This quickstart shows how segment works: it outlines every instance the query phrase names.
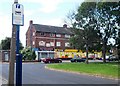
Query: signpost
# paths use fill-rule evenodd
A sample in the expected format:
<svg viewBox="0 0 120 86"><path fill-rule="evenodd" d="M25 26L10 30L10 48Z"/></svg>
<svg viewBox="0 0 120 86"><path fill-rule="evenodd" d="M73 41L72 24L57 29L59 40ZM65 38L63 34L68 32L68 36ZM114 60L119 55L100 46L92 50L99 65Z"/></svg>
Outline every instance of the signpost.
<svg viewBox="0 0 120 86"><path fill-rule="evenodd" d="M17 25L22 25L20 26L24 25L24 10L23 5L16 3L12 5L12 24Z"/></svg>
<svg viewBox="0 0 120 86"><path fill-rule="evenodd" d="M16 86L22 86L22 56L19 52L19 36L20 26L23 26L24 24L24 10L23 5L17 3L19 2L16 0L15 1L15 2L12 6L12 25L15 26L16 26Z"/></svg>

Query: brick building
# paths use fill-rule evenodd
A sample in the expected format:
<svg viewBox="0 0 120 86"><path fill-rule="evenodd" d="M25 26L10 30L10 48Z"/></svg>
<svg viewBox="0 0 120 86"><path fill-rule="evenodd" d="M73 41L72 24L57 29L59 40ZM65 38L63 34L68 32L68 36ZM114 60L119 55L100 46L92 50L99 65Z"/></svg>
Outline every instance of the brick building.
<svg viewBox="0 0 120 86"><path fill-rule="evenodd" d="M28 29L26 33L26 46L28 47L32 47L32 49L38 49L44 51L42 50L52 51L56 49L60 49L65 50L63 49L68 49L72 48L70 46L69 39L73 34L67 26L68 25L64 24L63 27L52 26L48 25L34 24L33 25L33 21L30 21L30 23Z"/></svg>

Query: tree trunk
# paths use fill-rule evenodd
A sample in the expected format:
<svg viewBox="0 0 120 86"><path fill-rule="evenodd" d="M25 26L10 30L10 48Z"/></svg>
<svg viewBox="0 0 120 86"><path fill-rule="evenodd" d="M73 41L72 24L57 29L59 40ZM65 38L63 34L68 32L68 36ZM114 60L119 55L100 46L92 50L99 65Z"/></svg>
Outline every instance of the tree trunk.
<svg viewBox="0 0 120 86"><path fill-rule="evenodd" d="M106 63L106 41L104 39L103 44L103 50L102 51L103 63Z"/></svg>
<svg viewBox="0 0 120 86"><path fill-rule="evenodd" d="M88 44L86 44L86 64L88 64Z"/></svg>

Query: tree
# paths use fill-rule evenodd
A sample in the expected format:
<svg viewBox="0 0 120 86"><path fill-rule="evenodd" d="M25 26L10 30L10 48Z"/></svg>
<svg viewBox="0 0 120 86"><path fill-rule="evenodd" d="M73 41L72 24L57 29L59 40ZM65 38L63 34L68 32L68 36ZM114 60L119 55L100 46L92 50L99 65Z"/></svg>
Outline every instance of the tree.
<svg viewBox="0 0 120 86"><path fill-rule="evenodd" d="M109 41L111 38L115 40L116 40L117 43L115 44L119 45L119 36L120 30L118 30L118 28L120 21L120 10L119 12L120 6L120 2L83 2L79 8L78 8L77 12L74 17L75 22L74 23L73 25L75 36L70 40L74 46L74 47L81 48L82 45L83 47L85 43L86 51L86 55L88 59L87 53L88 53L88 47L89 49L90 50L101 50L102 48L103 54L103 62L106 62L106 51L109 50L110 45ZM83 30L77 30L74 28L78 28ZM118 31L118 35L117 33Z"/></svg>
<svg viewBox="0 0 120 86"><path fill-rule="evenodd" d="M10 37L6 37L6 38L2 40L0 46L1 44L1 49L4 50L10 50L11 38ZM24 49L23 48L23 46L21 42L20 43L20 50Z"/></svg>
<svg viewBox="0 0 120 86"><path fill-rule="evenodd" d="M7 37L5 39L1 41L2 50L10 50L10 46L11 38Z"/></svg>
<svg viewBox="0 0 120 86"><path fill-rule="evenodd" d="M73 41L72 45L73 43L75 47L80 48L87 48L85 49L86 51L86 63L88 63L88 50L89 50L91 46L92 48L94 43L95 44L99 41L99 37L97 33L96 25L96 21L94 17L94 12L96 7L96 3L94 2L83 2L79 8L78 9L77 13L75 15L74 19L75 21L73 25L75 35L71 40L72 43Z"/></svg>
<svg viewBox="0 0 120 86"><path fill-rule="evenodd" d="M103 61L105 64L106 61L106 57L105 59L106 55L106 49L109 39L114 38L112 39L116 39L117 31L117 23L118 25L116 18L117 20L118 15L114 15L115 10L119 8L117 7L119 7L117 2L99 2L97 5L97 13L96 11L97 15L96 14L97 18L97 22L98 28L97 29L99 30L99 34L103 35L101 37L102 44L103 46L102 45L103 57Z"/></svg>

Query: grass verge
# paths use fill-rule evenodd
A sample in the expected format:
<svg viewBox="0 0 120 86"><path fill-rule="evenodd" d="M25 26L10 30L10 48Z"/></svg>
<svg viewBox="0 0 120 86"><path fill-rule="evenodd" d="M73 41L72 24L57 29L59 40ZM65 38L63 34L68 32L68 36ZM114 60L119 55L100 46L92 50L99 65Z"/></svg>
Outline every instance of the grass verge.
<svg viewBox="0 0 120 86"><path fill-rule="evenodd" d="M49 68L51 68L61 70L74 72L83 73L91 75L97 75L98 76L111 78L118 79L119 74L120 75L118 71L120 70L120 66L119 68L118 63L114 62L106 63L102 63L96 62L98 63L91 63L87 64L83 63L69 63L55 64L50 64L46 66Z"/></svg>

